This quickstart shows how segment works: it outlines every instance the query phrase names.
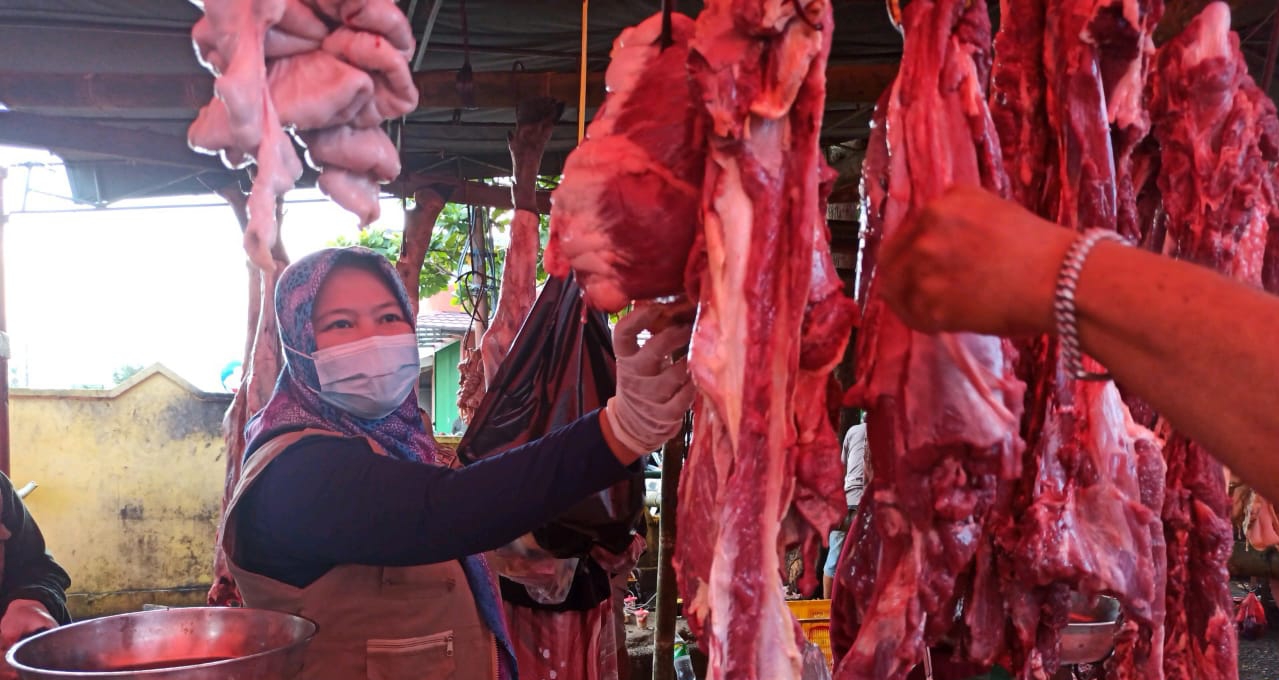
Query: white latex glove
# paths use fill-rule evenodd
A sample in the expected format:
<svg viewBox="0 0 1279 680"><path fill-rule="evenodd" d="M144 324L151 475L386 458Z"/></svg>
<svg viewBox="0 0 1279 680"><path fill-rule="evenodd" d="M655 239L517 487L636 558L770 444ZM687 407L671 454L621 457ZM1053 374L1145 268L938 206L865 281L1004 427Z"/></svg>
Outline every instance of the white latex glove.
<svg viewBox="0 0 1279 680"><path fill-rule="evenodd" d="M618 441L628 449L641 455L655 450L680 431L684 416L691 406L694 390L688 371L687 356L674 361L672 354L690 344L692 324L682 323L669 326L651 336L640 348L637 335L662 318L664 311L658 304L638 309L622 318L613 331L613 342L616 359L617 386L615 396L608 401L607 408L609 422Z"/></svg>

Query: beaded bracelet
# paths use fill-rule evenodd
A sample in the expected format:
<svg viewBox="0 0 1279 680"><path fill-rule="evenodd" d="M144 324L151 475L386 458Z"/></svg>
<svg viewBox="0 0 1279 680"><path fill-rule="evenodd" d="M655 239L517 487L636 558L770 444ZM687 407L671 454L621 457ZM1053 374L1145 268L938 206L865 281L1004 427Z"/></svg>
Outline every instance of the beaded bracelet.
<svg viewBox="0 0 1279 680"><path fill-rule="evenodd" d="M1068 375L1078 380L1102 381L1111 379L1110 373L1093 373L1085 371L1083 367L1075 294L1084 263L1094 246L1104 239L1128 244L1127 240L1115 232L1107 229L1092 228L1079 235L1066 253L1057 278L1054 296L1054 317L1061 348L1061 357Z"/></svg>

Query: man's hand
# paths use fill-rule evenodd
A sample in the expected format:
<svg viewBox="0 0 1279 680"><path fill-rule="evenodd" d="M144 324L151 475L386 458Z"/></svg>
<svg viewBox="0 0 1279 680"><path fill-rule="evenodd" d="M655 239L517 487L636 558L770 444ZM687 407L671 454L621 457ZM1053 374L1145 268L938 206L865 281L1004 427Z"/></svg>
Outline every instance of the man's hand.
<svg viewBox="0 0 1279 680"><path fill-rule="evenodd" d="M924 332L965 331L999 335L1031 334L1050 331L1053 325L1052 308L1056 274L1076 232L1047 222L1013 202L1004 200L987 191L971 187L955 187L929 203L883 243L878 258L879 293L908 326Z"/></svg>

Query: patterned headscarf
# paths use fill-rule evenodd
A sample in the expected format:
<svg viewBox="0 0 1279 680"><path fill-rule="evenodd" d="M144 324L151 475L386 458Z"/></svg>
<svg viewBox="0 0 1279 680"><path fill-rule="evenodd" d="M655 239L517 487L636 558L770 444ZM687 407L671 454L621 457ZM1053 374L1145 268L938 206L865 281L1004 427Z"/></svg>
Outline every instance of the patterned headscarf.
<svg viewBox="0 0 1279 680"><path fill-rule="evenodd" d="M328 430L351 436L363 436L376 442L393 458L435 465L437 448L420 415L415 389L394 412L379 420L369 420L358 418L319 399L320 386L313 360L307 356L316 352L315 334L311 319L315 300L322 284L335 267L353 264L368 265L380 275L397 300L405 319L415 323L409 298L390 261L374 251L360 247L322 249L291 264L282 274L275 292L275 303L286 361L271 398L263 409L251 419L246 427L246 456L278 434L309 428ZM509 680L517 679L516 664L500 603L496 581L482 555L471 555L460 560L481 617L494 633L500 649L499 678Z"/></svg>
<svg viewBox="0 0 1279 680"><path fill-rule="evenodd" d="M274 294L281 338L285 348L285 368L266 407L251 419L246 428L247 451L251 453L259 446L280 433L308 428L326 429L350 436L366 436L381 445L391 457L433 464L436 460L436 442L426 430L418 408L415 389L393 413L378 420L368 420L356 417L321 400L318 395L320 387L314 362L310 357L316 350L315 333L311 318L315 301L321 286L336 266L363 265L377 272L394 295L406 320L412 325L414 320L409 298L393 267L387 259L374 251L360 247L324 249L295 262L282 273Z"/></svg>

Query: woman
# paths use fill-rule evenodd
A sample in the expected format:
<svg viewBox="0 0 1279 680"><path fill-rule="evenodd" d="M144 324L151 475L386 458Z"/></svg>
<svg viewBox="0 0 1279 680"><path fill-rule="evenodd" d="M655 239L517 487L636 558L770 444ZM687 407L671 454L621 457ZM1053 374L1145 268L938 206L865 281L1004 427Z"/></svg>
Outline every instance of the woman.
<svg viewBox="0 0 1279 680"><path fill-rule="evenodd" d="M1279 298L1228 279L1208 269L1108 241L1100 241L1085 258L1074 294L1076 330L1084 351L1102 363L1125 388L1146 401L1266 498L1279 498L1279 457L1273 456L1274 442L1279 440L1279 355L1274 346L1279 334ZM1003 335L1055 333L1054 302L1057 278L1065 257L1079 235L1040 218L1019 206L980 189L957 187L928 205L915 219L882 245L878 263L881 295L909 326L925 332L964 331Z"/></svg>
<svg viewBox="0 0 1279 680"><path fill-rule="evenodd" d="M42 532L7 476L0 473L0 613L0 654L21 640L38 632L69 623L71 618L66 602L66 590L70 584L69 576L48 552ZM0 680L17 679L17 670L0 660Z"/></svg>
<svg viewBox="0 0 1279 680"><path fill-rule="evenodd" d="M514 659L503 622L494 578L479 553L501 546L542 524L585 497L632 473L629 466L678 431L692 394L685 361L671 361L671 354L689 343L690 327L672 324L638 348L636 335L659 314L655 310L626 316L615 331L617 393L605 407L537 441L456 471L435 464L435 447L422 422L413 390L420 369L409 300L390 263L371 250L353 248L323 250L296 262L282 274L275 296L287 363L267 406L248 424L246 460L241 479L226 512L223 545L246 605L300 613L319 622L319 631L307 653L301 678L308 680L473 678L516 677Z"/></svg>

